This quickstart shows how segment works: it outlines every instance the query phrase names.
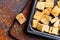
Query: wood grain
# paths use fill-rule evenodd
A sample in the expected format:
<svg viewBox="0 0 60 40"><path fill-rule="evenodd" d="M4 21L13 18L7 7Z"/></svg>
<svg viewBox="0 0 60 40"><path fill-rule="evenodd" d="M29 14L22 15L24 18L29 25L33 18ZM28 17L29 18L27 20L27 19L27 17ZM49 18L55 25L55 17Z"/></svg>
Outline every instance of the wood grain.
<svg viewBox="0 0 60 40"><path fill-rule="evenodd" d="M32 35L26 32L27 25L29 18L30 12L32 8L32 4L33 2L34 1L30 0L25 8L24 8L23 12L24 16L28 19L27 20L24 24L20 25L18 21L15 21L15 22L11 29L10 30L11 35L17 39L20 40L46 40L42 38L37 36Z"/></svg>

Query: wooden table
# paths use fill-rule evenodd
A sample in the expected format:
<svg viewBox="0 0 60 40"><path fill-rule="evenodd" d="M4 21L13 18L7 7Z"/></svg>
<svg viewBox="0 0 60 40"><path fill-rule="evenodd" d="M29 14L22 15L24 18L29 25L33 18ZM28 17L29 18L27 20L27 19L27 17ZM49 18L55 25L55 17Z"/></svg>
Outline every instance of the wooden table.
<svg viewBox="0 0 60 40"><path fill-rule="evenodd" d="M10 0L9 2L8 0L0 0L0 19L2 19L0 20L0 40L46 40L45 38L39 36L37 36L27 33L26 28L27 28L27 23L28 23L29 17L30 16L30 12L31 12L32 4L33 3L33 0L29 0L29 1L24 9L22 12L24 15L26 17L27 21L24 24L20 25L19 22L16 19L14 19L15 17L19 13L16 11L17 9L16 9L16 6L18 6L17 4L19 4L20 2L19 0ZM11 26L11 28L10 28L10 24L12 24L12 23L15 20L14 24ZM16 4L16 2L18 3ZM9 7L8 5L10 5ZM13 9L15 9L14 11ZM6 2L4 3L4 2ZM10 7L12 7L10 8ZM1 21L1 20L3 20ZM6 3L6 4L5 4ZM12 3L12 4L11 4ZM15 7L15 8L14 7Z"/></svg>
<svg viewBox="0 0 60 40"><path fill-rule="evenodd" d="M23 13L25 16L27 20L26 23L25 23L22 25L20 25L16 20L13 26L10 31L11 35L20 40L46 40L44 38L33 35L27 33L26 30L29 17L32 6L33 1L31 0L30 0L27 5L23 11ZM15 31L15 32L14 33L14 31Z"/></svg>

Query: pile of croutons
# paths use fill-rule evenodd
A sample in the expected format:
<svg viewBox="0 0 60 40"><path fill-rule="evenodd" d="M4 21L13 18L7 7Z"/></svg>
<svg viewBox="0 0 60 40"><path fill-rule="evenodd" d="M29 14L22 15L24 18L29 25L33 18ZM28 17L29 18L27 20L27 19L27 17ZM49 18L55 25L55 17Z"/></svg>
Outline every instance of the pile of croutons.
<svg viewBox="0 0 60 40"><path fill-rule="evenodd" d="M59 16L60 12L60 0L58 0L56 6L54 0L44 0L46 1L39 0L36 5L36 9L35 13L33 17L32 23L32 27L42 32L44 32L52 34L59 35L60 27L60 20L58 16Z"/></svg>

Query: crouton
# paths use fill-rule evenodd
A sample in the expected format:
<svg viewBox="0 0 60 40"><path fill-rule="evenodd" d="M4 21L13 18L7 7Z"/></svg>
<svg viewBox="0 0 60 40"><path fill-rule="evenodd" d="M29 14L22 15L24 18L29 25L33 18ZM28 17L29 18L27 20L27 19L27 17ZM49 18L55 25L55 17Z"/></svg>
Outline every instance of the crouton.
<svg viewBox="0 0 60 40"><path fill-rule="evenodd" d="M58 19L54 24L54 25L52 26L57 27L59 26L59 22L60 22Z"/></svg>
<svg viewBox="0 0 60 40"><path fill-rule="evenodd" d="M38 2L36 6L36 8L40 10L44 10L45 6L45 2Z"/></svg>
<svg viewBox="0 0 60 40"><path fill-rule="evenodd" d="M36 11L33 18L38 20L39 21L40 21L43 14L41 12L37 11Z"/></svg>
<svg viewBox="0 0 60 40"><path fill-rule="evenodd" d="M37 28L39 22L36 20L31 21L33 22L32 25L33 28Z"/></svg>
<svg viewBox="0 0 60 40"><path fill-rule="evenodd" d="M60 7L60 1L57 2L58 7Z"/></svg>
<svg viewBox="0 0 60 40"><path fill-rule="evenodd" d="M23 14L24 13L21 13L17 15L16 18L20 24L23 24L26 20L26 19Z"/></svg>
<svg viewBox="0 0 60 40"><path fill-rule="evenodd" d="M41 17L41 22L45 24L49 24L49 21L51 21L52 17L51 17L47 15L43 15L42 19Z"/></svg>
<svg viewBox="0 0 60 40"><path fill-rule="evenodd" d="M52 34L58 35L58 27L53 27L52 32Z"/></svg>
<svg viewBox="0 0 60 40"><path fill-rule="evenodd" d="M52 19L51 22L52 23L56 22L58 19L58 17L56 17Z"/></svg>
<svg viewBox="0 0 60 40"><path fill-rule="evenodd" d="M54 17L57 17L59 15L60 11L60 10L57 5L53 8L53 9L51 13Z"/></svg>

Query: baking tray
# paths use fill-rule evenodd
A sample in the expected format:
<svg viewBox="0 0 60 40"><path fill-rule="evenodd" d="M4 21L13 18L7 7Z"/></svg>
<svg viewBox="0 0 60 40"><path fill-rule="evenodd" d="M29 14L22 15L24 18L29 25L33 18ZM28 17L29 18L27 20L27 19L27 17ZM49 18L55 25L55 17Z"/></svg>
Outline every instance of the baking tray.
<svg viewBox="0 0 60 40"><path fill-rule="evenodd" d="M28 23L27 32L33 34L43 37L54 40L60 40L60 36L50 34L38 31L32 28L32 21L34 13L35 13L37 0L35 0L34 5L33 3L33 7L31 13L30 18ZM54 4L56 5L57 4L57 0L54 0Z"/></svg>

